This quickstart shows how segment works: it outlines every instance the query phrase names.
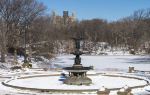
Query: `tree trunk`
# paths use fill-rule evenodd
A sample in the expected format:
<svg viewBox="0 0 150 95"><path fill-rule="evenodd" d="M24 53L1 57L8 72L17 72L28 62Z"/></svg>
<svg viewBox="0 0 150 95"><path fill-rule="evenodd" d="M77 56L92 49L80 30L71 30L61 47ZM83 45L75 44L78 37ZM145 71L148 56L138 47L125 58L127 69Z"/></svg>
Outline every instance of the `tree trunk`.
<svg viewBox="0 0 150 95"><path fill-rule="evenodd" d="M6 44L5 46L6 42L4 41L3 40L0 44L1 44L1 49L0 47L1 55L1 60L0 60L3 64L5 62L5 58L6 50Z"/></svg>
<svg viewBox="0 0 150 95"><path fill-rule="evenodd" d="M14 53L14 63L15 65L18 64L17 57L17 48L15 48Z"/></svg>
<svg viewBox="0 0 150 95"><path fill-rule="evenodd" d="M2 49L1 52L1 60L0 60L3 64L5 61L5 53Z"/></svg>

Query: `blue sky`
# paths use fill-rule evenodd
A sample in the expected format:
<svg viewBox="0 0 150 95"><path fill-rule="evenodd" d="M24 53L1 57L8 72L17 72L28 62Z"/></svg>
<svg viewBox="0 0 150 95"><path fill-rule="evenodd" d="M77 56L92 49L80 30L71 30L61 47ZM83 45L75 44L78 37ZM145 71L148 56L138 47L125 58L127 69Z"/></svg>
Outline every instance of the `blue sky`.
<svg viewBox="0 0 150 95"><path fill-rule="evenodd" d="M141 9L145 9L150 8L150 0L39 0L39 1L44 3L47 7L48 8L47 11L49 13L51 13L52 10L55 10L57 14L62 15L62 11L64 10L68 10L70 12L75 12L78 19L80 20L87 19L100 18L105 19L109 21L114 21L130 15L135 11Z"/></svg>

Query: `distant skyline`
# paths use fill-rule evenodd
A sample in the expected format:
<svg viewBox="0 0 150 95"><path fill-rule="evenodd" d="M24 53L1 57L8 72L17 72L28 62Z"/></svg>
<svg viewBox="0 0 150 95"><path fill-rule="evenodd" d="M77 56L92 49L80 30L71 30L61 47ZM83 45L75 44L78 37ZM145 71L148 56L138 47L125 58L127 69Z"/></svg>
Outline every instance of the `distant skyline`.
<svg viewBox="0 0 150 95"><path fill-rule="evenodd" d="M40 0L38 1L45 3L43 4L47 6L47 11L49 14L53 11L51 10L57 11L55 12L59 15L62 15L63 10L67 10L71 15L71 12L75 12L76 14L77 19L81 20L86 19L90 19L99 18L104 19L108 21L115 21L120 19L124 17L130 16L133 12L138 10L141 9L146 9L150 8L150 0Z"/></svg>

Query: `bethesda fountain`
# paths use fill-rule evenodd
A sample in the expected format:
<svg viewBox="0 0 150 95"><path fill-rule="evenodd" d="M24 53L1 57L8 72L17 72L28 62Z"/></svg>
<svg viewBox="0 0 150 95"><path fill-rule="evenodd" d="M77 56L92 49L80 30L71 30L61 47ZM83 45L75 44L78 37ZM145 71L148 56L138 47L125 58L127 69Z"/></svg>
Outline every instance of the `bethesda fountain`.
<svg viewBox="0 0 150 95"><path fill-rule="evenodd" d="M86 72L93 68L89 67L86 67L82 66L81 62L81 58L80 55L85 54L81 51L80 50L80 40L81 42L82 38L73 38L73 39L75 42L75 51L71 54L75 55L74 63L72 67L66 67L63 69L69 72L69 76L64 80L64 84L73 85L88 85L92 83L92 81L89 77L88 79Z"/></svg>

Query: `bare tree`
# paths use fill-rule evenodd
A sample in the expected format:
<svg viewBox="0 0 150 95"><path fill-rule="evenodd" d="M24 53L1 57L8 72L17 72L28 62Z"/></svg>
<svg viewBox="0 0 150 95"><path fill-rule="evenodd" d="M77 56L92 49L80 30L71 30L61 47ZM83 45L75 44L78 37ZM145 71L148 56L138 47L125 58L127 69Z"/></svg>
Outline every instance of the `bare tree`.
<svg viewBox="0 0 150 95"><path fill-rule="evenodd" d="M42 12L45 10L45 6L41 3L40 3L35 0L0 0L0 16L2 20L3 25L5 26L5 30L3 34L3 38L6 38L2 41L6 44L2 45L1 46L1 55L5 55L3 51L4 51L5 48L6 50L6 45L10 45L9 41L13 45L20 42L17 42L21 39L19 39L21 34L22 34L22 31L26 31L26 33L29 29L29 25L30 27L32 23L35 18L44 13ZM4 61L4 58L1 59ZM18 46L17 44L16 48Z"/></svg>

